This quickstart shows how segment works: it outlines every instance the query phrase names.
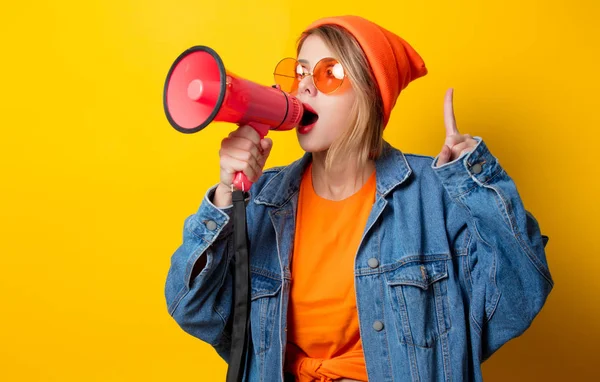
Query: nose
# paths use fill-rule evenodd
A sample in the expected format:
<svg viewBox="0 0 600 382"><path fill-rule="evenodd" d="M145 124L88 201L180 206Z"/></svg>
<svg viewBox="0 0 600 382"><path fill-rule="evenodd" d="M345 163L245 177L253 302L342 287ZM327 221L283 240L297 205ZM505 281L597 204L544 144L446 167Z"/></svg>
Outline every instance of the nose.
<svg viewBox="0 0 600 382"><path fill-rule="evenodd" d="M309 96L314 96L317 94L317 90L314 84L313 80L312 75L306 75L300 82L298 86L298 94L305 94Z"/></svg>

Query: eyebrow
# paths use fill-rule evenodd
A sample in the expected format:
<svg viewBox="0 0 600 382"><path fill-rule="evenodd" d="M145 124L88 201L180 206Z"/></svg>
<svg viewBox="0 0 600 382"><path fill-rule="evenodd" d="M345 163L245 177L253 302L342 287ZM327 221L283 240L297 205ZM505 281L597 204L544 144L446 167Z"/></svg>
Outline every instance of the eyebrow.
<svg viewBox="0 0 600 382"><path fill-rule="evenodd" d="M309 65L309 62L308 61L303 59L300 59L297 61L303 64Z"/></svg>

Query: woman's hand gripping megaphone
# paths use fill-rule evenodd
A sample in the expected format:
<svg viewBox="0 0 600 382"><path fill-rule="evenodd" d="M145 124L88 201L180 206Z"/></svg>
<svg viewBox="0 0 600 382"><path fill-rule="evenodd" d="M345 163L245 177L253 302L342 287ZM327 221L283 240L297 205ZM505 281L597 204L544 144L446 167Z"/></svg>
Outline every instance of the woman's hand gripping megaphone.
<svg viewBox="0 0 600 382"><path fill-rule="evenodd" d="M232 205L232 185L236 188L243 191L248 191L252 183L256 182L261 175L267 159L270 153L273 144L272 140L261 135L257 128L249 125L243 125L229 134L229 136L222 140L219 152L220 160L220 182L215 192L213 203L218 207L224 207Z"/></svg>

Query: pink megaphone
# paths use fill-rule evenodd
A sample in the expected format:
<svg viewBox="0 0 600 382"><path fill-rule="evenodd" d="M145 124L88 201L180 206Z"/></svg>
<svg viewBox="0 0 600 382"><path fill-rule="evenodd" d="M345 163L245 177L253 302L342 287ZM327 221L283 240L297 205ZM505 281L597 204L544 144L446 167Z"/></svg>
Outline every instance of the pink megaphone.
<svg viewBox="0 0 600 382"><path fill-rule="evenodd" d="M220 121L252 126L263 139L270 130L289 130L299 125L305 114L313 114L312 111L306 111L302 103L295 97L277 88L261 85L239 77L226 70L220 56L212 49L205 46L194 46L181 54L174 62L168 73L165 84L163 101L165 113L170 124L177 130L184 133L194 133L203 129L213 121ZM235 174L233 185L239 190L248 191L252 184L241 171Z"/></svg>

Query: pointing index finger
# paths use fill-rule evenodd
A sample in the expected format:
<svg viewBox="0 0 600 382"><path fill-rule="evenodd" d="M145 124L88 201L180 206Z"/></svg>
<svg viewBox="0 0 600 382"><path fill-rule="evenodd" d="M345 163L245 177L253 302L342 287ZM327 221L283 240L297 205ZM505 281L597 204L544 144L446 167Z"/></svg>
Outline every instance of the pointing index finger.
<svg viewBox="0 0 600 382"><path fill-rule="evenodd" d="M444 109L444 116L446 132L446 137L459 133L458 129L457 129L455 117L453 107L453 88L449 88L445 94Z"/></svg>

